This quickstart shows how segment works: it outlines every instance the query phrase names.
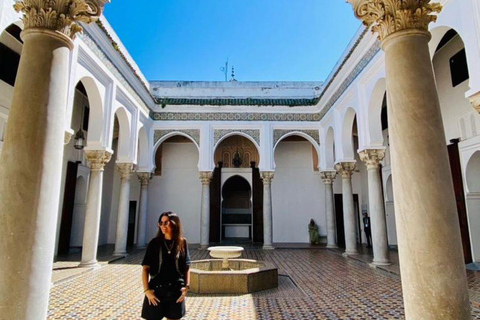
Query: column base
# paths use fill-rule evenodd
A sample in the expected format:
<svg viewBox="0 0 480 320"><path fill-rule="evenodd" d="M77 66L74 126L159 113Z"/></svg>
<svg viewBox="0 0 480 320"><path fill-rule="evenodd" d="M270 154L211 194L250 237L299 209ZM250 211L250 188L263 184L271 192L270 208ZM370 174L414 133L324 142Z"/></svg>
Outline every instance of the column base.
<svg viewBox="0 0 480 320"><path fill-rule="evenodd" d="M334 249L338 248L338 245L334 244L327 244L327 246L325 247L329 248Z"/></svg>
<svg viewBox="0 0 480 320"><path fill-rule="evenodd" d="M115 252L114 251L113 256L118 257L122 256L124 257L128 256L128 253L126 252Z"/></svg>
<svg viewBox="0 0 480 320"><path fill-rule="evenodd" d="M346 251L343 253L341 254L345 257L357 255L359 254L359 252L355 250L356 251Z"/></svg>
<svg viewBox="0 0 480 320"><path fill-rule="evenodd" d="M101 267L99 263L98 265L98 261L94 260L96 261L83 262L79 262L81 263L77 266L80 268L99 268Z"/></svg>
<svg viewBox="0 0 480 320"><path fill-rule="evenodd" d="M274 249L273 245L265 245L261 248L264 250L274 250L275 248Z"/></svg>
<svg viewBox="0 0 480 320"><path fill-rule="evenodd" d="M375 260L370 263L370 266L374 267L381 266L387 266L391 265L391 262L387 260L381 261L375 261Z"/></svg>

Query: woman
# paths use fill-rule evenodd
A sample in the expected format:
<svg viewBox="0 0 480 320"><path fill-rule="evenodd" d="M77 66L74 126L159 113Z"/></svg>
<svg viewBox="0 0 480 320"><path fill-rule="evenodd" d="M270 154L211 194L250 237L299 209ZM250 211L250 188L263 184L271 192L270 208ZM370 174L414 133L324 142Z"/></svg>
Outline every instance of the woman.
<svg viewBox="0 0 480 320"><path fill-rule="evenodd" d="M142 318L149 320L159 320L165 317L169 320L181 319L185 314L185 298L189 289L190 274L189 270L190 258L186 239L182 237L182 227L179 217L174 212L165 212L160 215L158 223L159 230L156 238L152 239L148 245L143 262L142 279L145 296L142 311Z"/></svg>

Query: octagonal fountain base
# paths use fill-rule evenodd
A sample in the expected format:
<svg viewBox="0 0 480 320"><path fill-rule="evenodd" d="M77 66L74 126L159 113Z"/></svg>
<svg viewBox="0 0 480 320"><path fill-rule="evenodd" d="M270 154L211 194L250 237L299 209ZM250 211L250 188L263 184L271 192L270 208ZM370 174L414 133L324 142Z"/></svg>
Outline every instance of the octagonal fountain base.
<svg viewBox="0 0 480 320"><path fill-rule="evenodd" d="M200 294L245 294L278 287L278 269L272 264L268 262L260 262L255 260L239 259L228 259L230 270L222 270L222 260L209 259L205 260L193 261L190 266L190 283L192 292Z"/></svg>

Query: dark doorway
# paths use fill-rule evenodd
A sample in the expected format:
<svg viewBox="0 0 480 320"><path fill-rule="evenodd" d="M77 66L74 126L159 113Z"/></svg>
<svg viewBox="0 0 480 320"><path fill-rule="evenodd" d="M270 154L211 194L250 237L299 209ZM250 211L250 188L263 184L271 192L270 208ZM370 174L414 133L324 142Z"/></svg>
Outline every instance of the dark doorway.
<svg viewBox="0 0 480 320"><path fill-rule="evenodd" d="M342 194L334 194L334 207L336 219L337 235L337 245L342 248L345 248L345 233L344 228L343 205L343 198ZM358 194L353 194L354 202L354 209L356 217L356 223L357 227L356 235L357 243L361 243L361 230L359 213L359 209Z"/></svg>
<svg viewBox="0 0 480 320"><path fill-rule="evenodd" d="M133 246L134 243L135 229L136 215L137 201L130 201L129 206L129 214L128 227L127 242L127 246Z"/></svg>
<svg viewBox="0 0 480 320"><path fill-rule="evenodd" d="M220 229L221 195L221 169L223 165L222 162L219 162L218 167L214 168L212 180L210 184L210 230L209 241L212 243L220 243Z"/></svg>
<svg viewBox="0 0 480 320"><path fill-rule="evenodd" d="M451 140L452 144L448 145L448 151L453 182L455 195L461 235L463 250L465 264L471 263L473 261L472 257L468 223L465 200L461 169L460 159L458 145L459 140Z"/></svg>
<svg viewBox="0 0 480 320"><path fill-rule="evenodd" d="M252 192L250 184L245 178L235 175L228 179L224 184L222 188L222 213L221 217L222 221L222 240L252 240L252 202L251 200Z"/></svg>
<svg viewBox="0 0 480 320"><path fill-rule="evenodd" d="M253 192L253 242L256 243L263 244L263 183L261 178L259 169L255 167L255 162L252 162L251 165L252 169L253 187L252 194Z"/></svg>
<svg viewBox="0 0 480 320"><path fill-rule="evenodd" d="M67 171L65 183L64 196L63 202L61 224L60 229L58 251L58 255L65 255L69 253L72 227L73 213L75 201L75 196L77 177L78 163L72 162L69 161L67 165Z"/></svg>

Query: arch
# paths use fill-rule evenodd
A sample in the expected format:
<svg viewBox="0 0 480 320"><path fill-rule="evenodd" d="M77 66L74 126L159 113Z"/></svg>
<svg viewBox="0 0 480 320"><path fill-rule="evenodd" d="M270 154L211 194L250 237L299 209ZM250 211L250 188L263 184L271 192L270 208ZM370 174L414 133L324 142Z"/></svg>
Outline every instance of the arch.
<svg viewBox="0 0 480 320"><path fill-rule="evenodd" d="M325 169L333 169L335 165L335 147L334 142L335 144L334 135L334 130L332 126L330 126L327 131L325 139L325 159L326 161L325 166L326 164Z"/></svg>
<svg viewBox="0 0 480 320"><path fill-rule="evenodd" d="M317 154L318 159L320 159L320 147L316 141L310 136L302 132L298 131L292 131L282 136L276 143L273 148L272 153L274 168L276 167L275 162L275 150L279 143L288 137L293 136L297 136L301 137L310 142L315 149Z"/></svg>
<svg viewBox="0 0 480 320"><path fill-rule="evenodd" d="M467 163L465 172L466 182L468 193L480 193L480 151L476 151L470 158Z"/></svg>
<svg viewBox="0 0 480 320"><path fill-rule="evenodd" d="M130 116L127 110L123 106L119 106L115 111L115 115L118 120L119 126L119 138L117 152L117 161L125 161L130 159L130 145L131 129Z"/></svg>
<svg viewBox="0 0 480 320"><path fill-rule="evenodd" d="M75 86L77 86L80 81L85 89L89 103L89 116L87 146L89 142L97 142L102 141L104 134L104 109L102 96L101 96L98 84L94 78L87 76L85 76L78 80Z"/></svg>
<svg viewBox="0 0 480 320"><path fill-rule="evenodd" d="M149 152L148 143L148 135L146 130L144 126L142 125L141 125L138 131L138 143L137 158L138 170L141 172L145 172L149 171L148 150Z"/></svg>
<svg viewBox="0 0 480 320"><path fill-rule="evenodd" d="M250 191L251 192L253 187L249 181L244 177L240 175L236 174L237 175L233 175L226 180L225 181L222 186L222 197L224 193L224 189L226 185L232 183L231 181L235 181L235 180L239 181L242 180L242 183L245 182L249 185ZM250 196L248 197L251 197L251 193Z"/></svg>
<svg viewBox="0 0 480 320"><path fill-rule="evenodd" d="M383 102L386 90L386 79L383 77L377 80L371 93L368 108L368 128L369 136L370 140L368 144L370 146L383 145L382 123L381 118Z"/></svg>
<svg viewBox="0 0 480 320"><path fill-rule="evenodd" d="M388 201L393 202L394 200L393 188L392 179L392 175L390 174L387 179L386 182L386 192L385 197L386 195L386 201Z"/></svg>
<svg viewBox="0 0 480 320"><path fill-rule="evenodd" d="M214 158L215 160L215 154L218 147L223 141L230 137L235 136L241 136L247 139L251 142L252 142L256 149L258 153L260 160L258 166L259 167L260 167L264 157L262 157L260 149L260 147L256 141L249 135L243 132L237 131L233 131L223 136L218 140L213 149L211 156L213 167L215 167Z"/></svg>
<svg viewBox="0 0 480 320"><path fill-rule="evenodd" d="M188 139L196 146L198 153L199 157L199 161L197 165L199 168L200 162L200 147L192 137L187 134L183 132L177 131L173 131L163 136L154 144L153 151L151 155L151 160L154 165L155 168L156 164L156 157L159 147L167 140L175 136L180 136L184 137Z"/></svg>
<svg viewBox="0 0 480 320"><path fill-rule="evenodd" d="M353 142L353 127L354 121L356 117L356 111L350 106L345 113L343 119L342 124L343 122L342 131L342 145L341 147L343 152L343 156L342 160L351 160L355 159L354 147Z"/></svg>

